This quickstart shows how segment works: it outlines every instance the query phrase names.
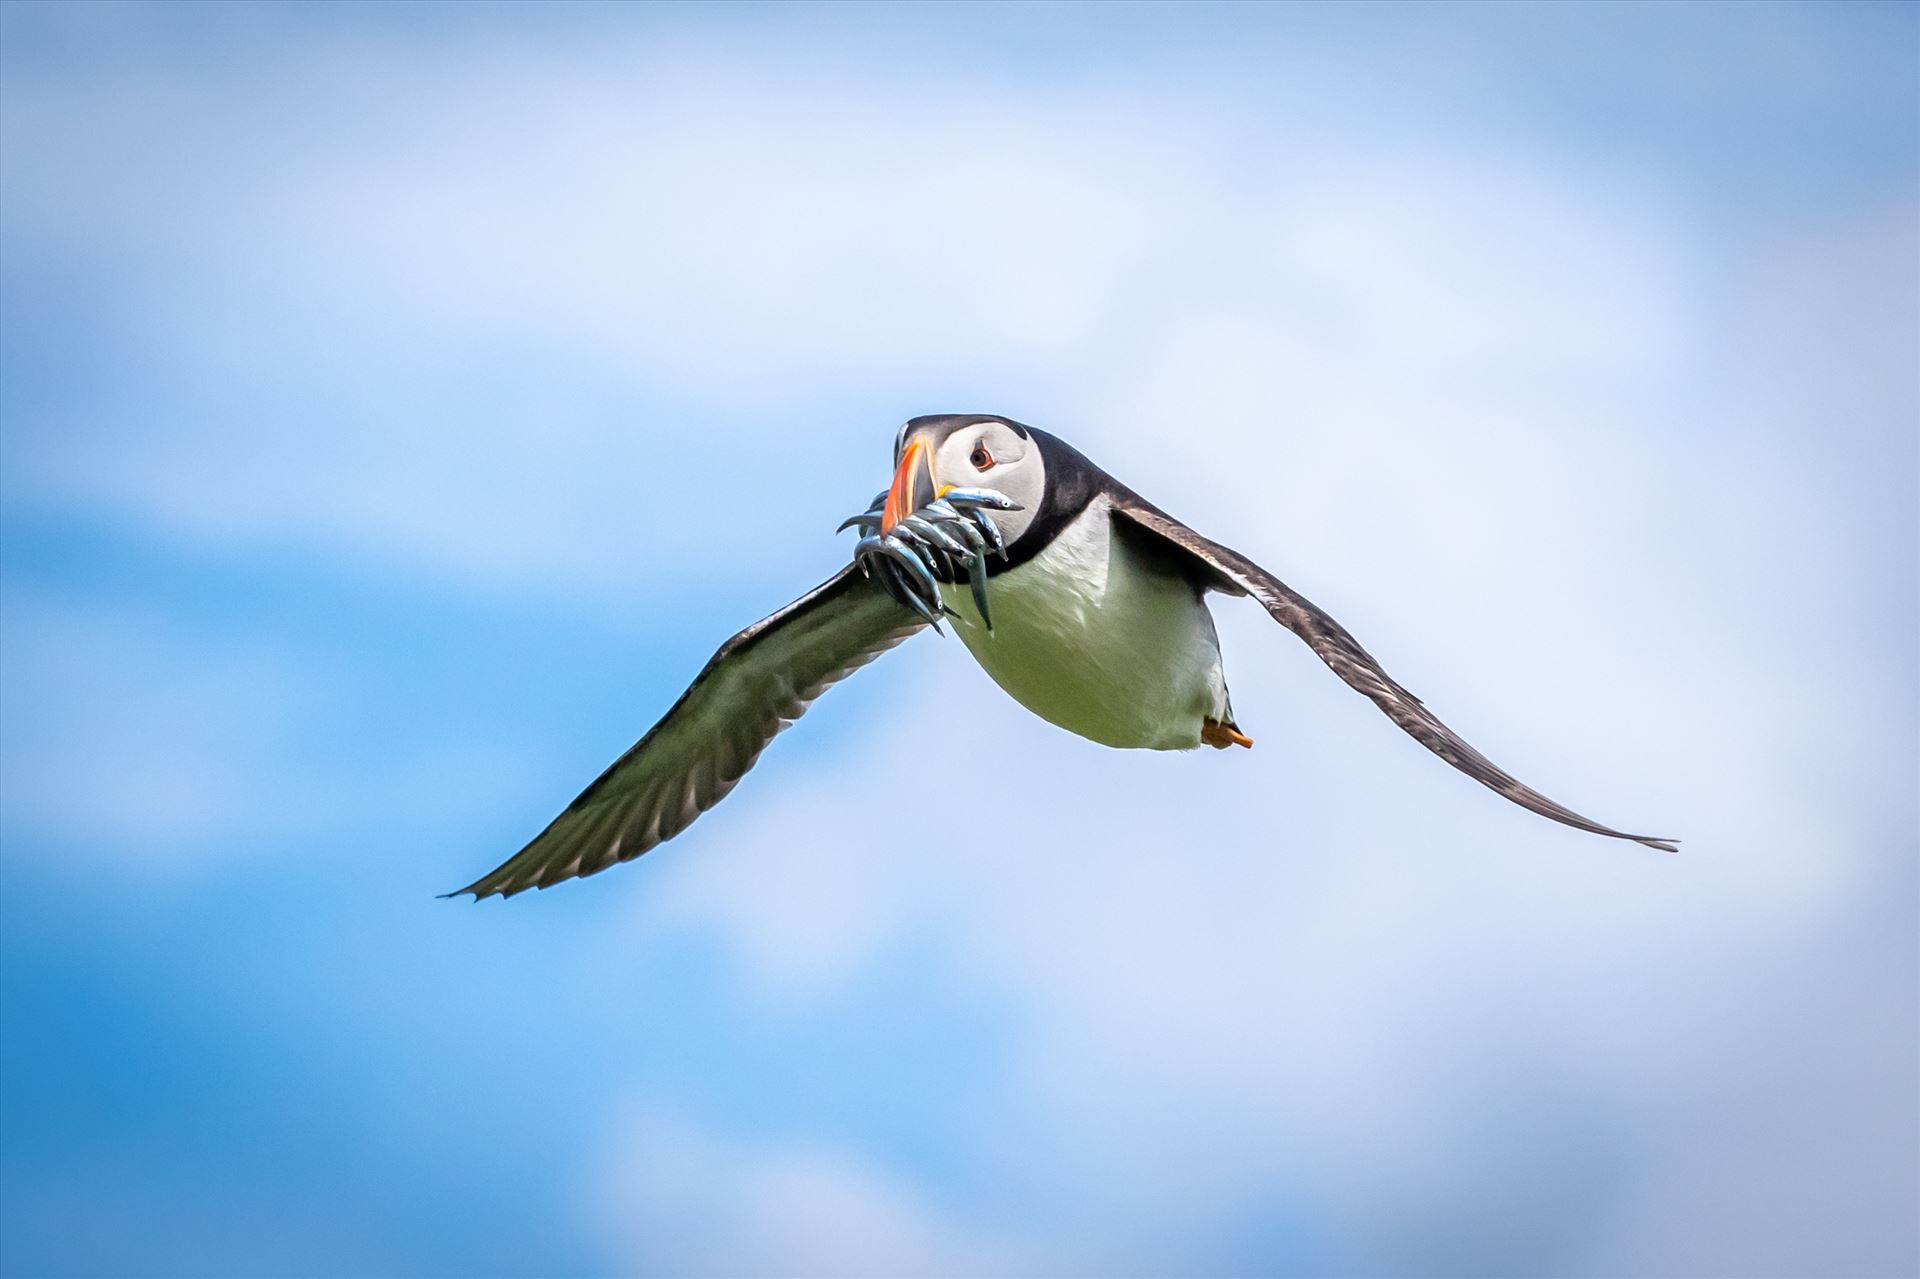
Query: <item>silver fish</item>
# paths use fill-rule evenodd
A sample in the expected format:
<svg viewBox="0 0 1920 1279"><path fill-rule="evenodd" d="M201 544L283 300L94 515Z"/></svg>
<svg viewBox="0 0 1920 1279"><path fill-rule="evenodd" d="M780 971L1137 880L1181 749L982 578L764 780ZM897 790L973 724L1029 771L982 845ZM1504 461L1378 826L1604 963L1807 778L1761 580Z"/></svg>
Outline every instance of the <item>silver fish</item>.
<svg viewBox="0 0 1920 1279"><path fill-rule="evenodd" d="M968 512L975 526L979 528L995 551L1003 560L1008 558L1004 538L994 521L982 510L974 509Z"/></svg>
<svg viewBox="0 0 1920 1279"><path fill-rule="evenodd" d="M923 541L934 543L954 557L964 566L973 558L973 553L937 523L916 514L905 517L901 522L918 533Z"/></svg>
<svg viewBox="0 0 1920 1279"><path fill-rule="evenodd" d="M892 532L880 535L882 545L895 561L905 566L922 583L929 598L937 599L937 585L929 561L918 553L912 544Z"/></svg>
<svg viewBox="0 0 1920 1279"><path fill-rule="evenodd" d="M951 488L941 495L942 499L951 505L962 508L973 507L988 507L1002 511L1017 511L1025 508L1006 495L995 490L976 488Z"/></svg>

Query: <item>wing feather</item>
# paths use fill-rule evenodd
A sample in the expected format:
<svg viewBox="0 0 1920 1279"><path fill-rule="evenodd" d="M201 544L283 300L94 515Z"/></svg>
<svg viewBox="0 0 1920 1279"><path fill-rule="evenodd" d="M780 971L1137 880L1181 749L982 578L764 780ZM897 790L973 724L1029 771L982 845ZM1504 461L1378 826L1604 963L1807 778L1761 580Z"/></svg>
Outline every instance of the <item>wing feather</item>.
<svg viewBox="0 0 1920 1279"><path fill-rule="evenodd" d="M740 632L723 644L670 711L513 858L457 893L506 896L591 874L636 857L684 830L703 812L723 799L757 760L771 738L795 721L825 689L925 626L923 621L850 566L789 606Z"/></svg>
<svg viewBox="0 0 1920 1279"><path fill-rule="evenodd" d="M1491 762L1438 719L1417 697L1393 680L1348 631L1326 613L1258 565L1232 549L1211 541L1130 491L1119 489L1114 498L1114 512L1193 558L1199 577L1234 594L1251 594L1274 619L1300 637L1346 683L1372 700L1393 722L1447 763L1517 804L1552 820L1599 835L1631 840L1662 851L1677 852L1677 841L1624 833L1591 821L1528 787Z"/></svg>

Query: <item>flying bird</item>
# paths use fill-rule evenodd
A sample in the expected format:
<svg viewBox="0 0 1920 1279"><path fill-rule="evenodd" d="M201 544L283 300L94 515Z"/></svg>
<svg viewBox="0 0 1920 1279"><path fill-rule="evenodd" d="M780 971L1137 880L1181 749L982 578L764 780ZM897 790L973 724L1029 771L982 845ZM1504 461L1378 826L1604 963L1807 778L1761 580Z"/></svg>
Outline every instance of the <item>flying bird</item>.
<svg viewBox="0 0 1920 1279"><path fill-rule="evenodd" d="M1111 747L1168 750L1253 746L1235 719L1207 595L1250 596L1310 647L1331 670L1442 760L1517 804L1568 826L1672 852L1675 841L1620 832L1585 818L1519 782L1460 738L1399 683L1334 619L1253 561L1166 514L1053 435L1000 416L966 414L916 417L903 425L895 442L893 482L868 511L847 521L864 532L851 564L799 599L727 640L665 716L516 855L458 893L507 896L598 872L668 841L729 793L773 738L829 686L926 627L947 621L986 673L1021 705L1062 728Z"/></svg>

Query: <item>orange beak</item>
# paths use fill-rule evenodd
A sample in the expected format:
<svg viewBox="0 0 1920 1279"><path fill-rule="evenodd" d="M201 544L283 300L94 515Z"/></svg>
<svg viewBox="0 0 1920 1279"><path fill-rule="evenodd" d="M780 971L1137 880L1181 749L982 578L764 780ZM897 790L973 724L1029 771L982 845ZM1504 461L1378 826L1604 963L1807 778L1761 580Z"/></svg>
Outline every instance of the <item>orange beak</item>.
<svg viewBox="0 0 1920 1279"><path fill-rule="evenodd" d="M881 532L888 532L903 518L934 500L937 490L932 470L932 456L923 439L915 439L906 446L882 511Z"/></svg>

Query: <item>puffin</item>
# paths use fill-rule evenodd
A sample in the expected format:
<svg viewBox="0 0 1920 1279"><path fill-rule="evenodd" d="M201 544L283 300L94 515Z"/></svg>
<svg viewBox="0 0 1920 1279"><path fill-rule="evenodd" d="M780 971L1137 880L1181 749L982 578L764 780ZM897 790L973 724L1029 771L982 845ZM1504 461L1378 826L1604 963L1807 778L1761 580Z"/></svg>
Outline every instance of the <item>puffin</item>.
<svg viewBox="0 0 1920 1279"><path fill-rule="evenodd" d="M849 521L868 532L852 563L798 599L726 640L668 712L532 840L493 871L447 896L504 897L597 873L673 838L732 791L770 742L830 686L915 634L946 622L989 677L1021 705L1055 725L1108 747L1154 750L1251 748L1234 714L1208 596L1250 597L1390 720L1445 762L1523 808L1583 831L1675 853L1678 841L1618 831L1582 816L1516 780L1446 726L1328 614L1249 558L1203 535L1140 496L1058 437L1003 416L944 413L910 419L895 437L893 479L868 512Z"/></svg>

